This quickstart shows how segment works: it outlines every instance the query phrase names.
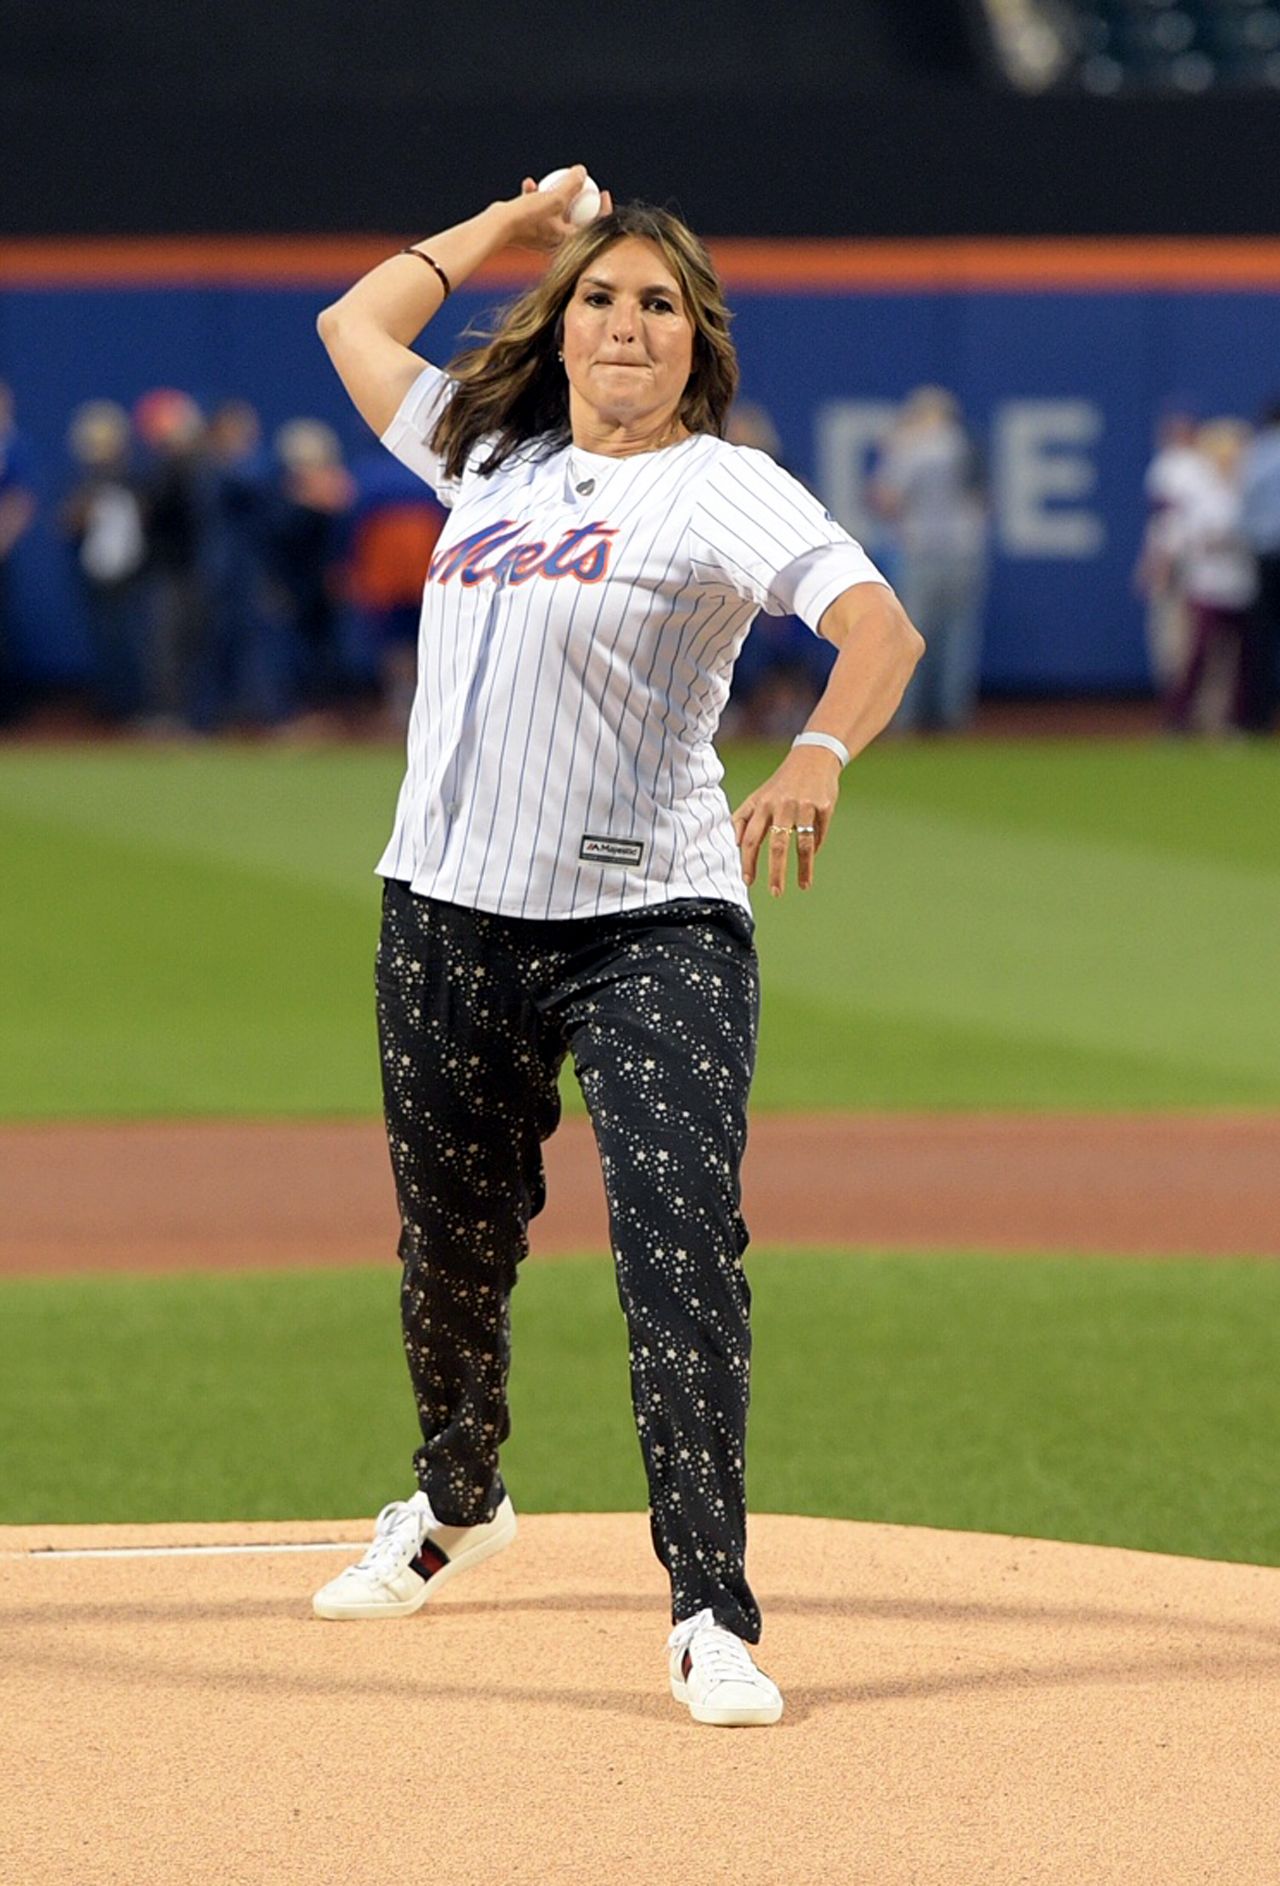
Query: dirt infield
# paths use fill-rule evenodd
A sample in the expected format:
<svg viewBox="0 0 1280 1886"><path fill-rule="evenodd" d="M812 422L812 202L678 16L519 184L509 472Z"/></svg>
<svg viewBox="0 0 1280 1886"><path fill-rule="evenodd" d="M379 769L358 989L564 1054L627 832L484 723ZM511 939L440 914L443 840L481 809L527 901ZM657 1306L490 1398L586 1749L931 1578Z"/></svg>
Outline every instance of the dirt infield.
<svg viewBox="0 0 1280 1886"><path fill-rule="evenodd" d="M33 1545L367 1538L366 1525L0 1531L4 1703L0 1719L7 1877L29 1886L383 1886L390 1880L446 1879L464 1886L611 1886L627 1880L738 1882L749 1886L1183 1886L1209 1881L1271 1886L1280 1874L1274 1742L1280 1695L1280 1571L1025 1540L777 1517L754 1520L751 1570L767 1616L761 1661L784 1687L787 1713L775 1729L735 1731L698 1728L666 1692L664 1593L640 1515L527 1517L516 1544L408 1621L326 1625L309 1616L309 1592L342 1561L342 1552L98 1559L32 1556Z"/></svg>
<svg viewBox="0 0 1280 1886"><path fill-rule="evenodd" d="M1280 1256L1280 1114L1207 1115L759 1115L753 1121L745 1172L746 1214L757 1244ZM344 1263L381 1260L395 1249L394 1207L382 1130L379 1124L192 1122L0 1128L0 1274ZM533 1251L543 1256L609 1248L599 1167L586 1121L569 1118L547 1148L549 1206L533 1227Z"/></svg>
<svg viewBox="0 0 1280 1886"><path fill-rule="evenodd" d="M525 1516L517 1544L406 1621L342 1627L311 1618L309 1594L369 1532L369 1522L128 1528L0 1527L0 1875L32 1886L383 1886L391 1879L445 1878L459 1886L614 1886L626 1880L737 1882L737 1886L1273 1886L1280 1875L1274 1741L1280 1698L1280 1570L1034 1541L768 1515L752 1518L751 1572L767 1618L761 1661L783 1686L788 1710L774 1730L699 1729L665 1690L665 1588L642 1515ZM746 1180L748 1218L760 1244L1280 1255L1280 1117L824 1116L755 1119ZM171 1124L0 1129L0 1272L23 1273L385 1261L395 1244L389 1173L377 1124ZM539 1254L608 1248L598 1167L585 1122L569 1120L548 1149L550 1207L533 1229ZM270 1546L252 1554L168 1548Z"/></svg>

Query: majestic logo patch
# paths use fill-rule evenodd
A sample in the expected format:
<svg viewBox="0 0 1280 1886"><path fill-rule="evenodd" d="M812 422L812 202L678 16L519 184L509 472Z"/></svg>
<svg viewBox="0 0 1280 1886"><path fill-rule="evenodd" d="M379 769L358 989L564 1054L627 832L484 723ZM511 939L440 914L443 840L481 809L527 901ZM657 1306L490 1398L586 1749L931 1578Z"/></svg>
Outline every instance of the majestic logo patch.
<svg viewBox="0 0 1280 1886"><path fill-rule="evenodd" d="M582 583L598 583L607 572L616 530L600 520L566 531L555 545L539 540L524 540L522 534L528 527L519 520L501 520L434 554L428 570L428 580L445 585L456 576L462 585L469 588L488 580L507 585L520 585L538 576L549 579L572 578Z"/></svg>
<svg viewBox="0 0 1280 1886"><path fill-rule="evenodd" d="M582 861L623 866L638 866L642 861L645 847L642 841L613 839L601 836L583 835L578 856Z"/></svg>

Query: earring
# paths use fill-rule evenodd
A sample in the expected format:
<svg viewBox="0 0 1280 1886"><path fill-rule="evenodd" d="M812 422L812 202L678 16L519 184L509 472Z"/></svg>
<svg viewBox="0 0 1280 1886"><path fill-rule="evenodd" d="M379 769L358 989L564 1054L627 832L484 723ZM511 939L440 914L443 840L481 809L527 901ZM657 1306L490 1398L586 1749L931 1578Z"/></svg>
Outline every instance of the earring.
<svg viewBox="0 0 1280 1886"><path fill-rule="evenodd" d="M557 358L559 362L563 363L564 355L562 351L557 353Z"/></svg>

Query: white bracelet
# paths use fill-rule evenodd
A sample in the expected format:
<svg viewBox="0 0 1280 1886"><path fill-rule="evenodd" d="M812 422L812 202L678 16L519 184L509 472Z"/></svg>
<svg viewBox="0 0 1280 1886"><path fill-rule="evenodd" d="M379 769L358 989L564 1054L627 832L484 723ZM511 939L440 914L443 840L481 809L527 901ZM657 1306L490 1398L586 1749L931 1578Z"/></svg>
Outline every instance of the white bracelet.
<svg viewBox="0 0 1280 1886"><path fill-rule="evenodd" d="M792 741L792 747L815 746L826 748L837 756L843 768L849 764L851 756L844 744L835 736L821 732L803 732Z"/></svg>

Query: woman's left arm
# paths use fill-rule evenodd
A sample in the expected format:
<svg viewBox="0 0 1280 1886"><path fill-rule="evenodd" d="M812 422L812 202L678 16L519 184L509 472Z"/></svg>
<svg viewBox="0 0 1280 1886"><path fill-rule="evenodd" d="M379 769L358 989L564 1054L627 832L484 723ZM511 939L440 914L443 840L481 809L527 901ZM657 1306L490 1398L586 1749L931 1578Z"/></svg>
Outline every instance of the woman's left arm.
<svg viewBox="0 0 1280 1886"><path fill-rule="evenodd" d="M854 757L879 734L892 717L926 645L890 589L869 581L847 588L824 612L818 629L840 650L825 689L804 730L834 735ZM775 773L745 799L732 815L746 884L754 882L762 845L767 845L769 889L777 897L785 890L791 831L801 827L797 839L799 889L811 888L815 855L826 837L838 797L841 762L837 754L819 745L793 748Z"/></svg>

